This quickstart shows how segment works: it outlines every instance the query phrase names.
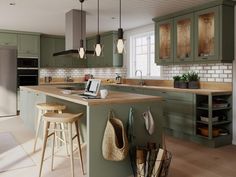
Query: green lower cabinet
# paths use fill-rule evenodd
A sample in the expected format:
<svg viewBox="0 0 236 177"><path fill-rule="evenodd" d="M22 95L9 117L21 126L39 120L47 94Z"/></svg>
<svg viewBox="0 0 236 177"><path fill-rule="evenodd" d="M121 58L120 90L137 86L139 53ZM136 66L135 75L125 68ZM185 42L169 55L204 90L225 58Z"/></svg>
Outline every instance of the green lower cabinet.
<svg viewBox="0 0 236 177"><path fill-rule="evenodd" d="M13 33L10 33L0 32L0 45L5 46L17 46L17 34Z"/></svg>
<svg viewBox="0 0 236 177"><path fill-rule="evenodd" d="M193 107L194 109L193 102L182 101L178 100L170 100L166 99L164 102L163 112L164 122L164 127L175 131L180 132L191 135L195 134L194 133L194 118L193 113L194 115Z"/></svg>

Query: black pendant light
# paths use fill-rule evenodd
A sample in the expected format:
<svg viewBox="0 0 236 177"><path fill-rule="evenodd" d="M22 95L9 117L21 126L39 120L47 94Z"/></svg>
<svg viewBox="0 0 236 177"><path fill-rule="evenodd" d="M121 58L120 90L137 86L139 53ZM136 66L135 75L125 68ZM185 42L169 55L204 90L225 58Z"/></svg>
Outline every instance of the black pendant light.
<svg viewBox="0 0 236 177"><path fill-rule="evenodd" d="M119 24L118 35L118 39L116 41L116 50L118 54L120 54L124 53L125 44L125 40L123 38L123 29L121 27L121 0L120 0L119 11Z"/></svg>
<svg viewBox="0 0 236 177"><path fill-rule="evenodd" d="M85 52L83 37L82 39L83 33L83 28L82 23L83 17L82 19L83 8L83 4L84 0L80 0L81 6L81 15L80 13L81 17L81 33L80 46L78 50L79 56L81 59L85 58L86 50Z"/></svg>
<svg viewBox="0 0 236 177"><path fill-rule="evenodd" d="M98 7L96 8L98 8L97 11L97 16L98 20L97 18L98 25L97 23L98 26L96 39L96 43L94 47L95 49L95 55L97 56L101 56L102 55L103 45L101 43L101 39L99 29L99 8L100 8L99 4L99 0L97 2Z"/></svg>

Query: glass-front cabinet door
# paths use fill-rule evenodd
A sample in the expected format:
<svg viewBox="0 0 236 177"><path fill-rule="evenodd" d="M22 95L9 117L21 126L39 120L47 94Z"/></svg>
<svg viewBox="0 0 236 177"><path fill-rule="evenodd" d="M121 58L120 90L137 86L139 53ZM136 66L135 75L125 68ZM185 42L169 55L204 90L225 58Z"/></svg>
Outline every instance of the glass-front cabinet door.
<svg viewBox="0 0 236 177"><path fill-rule="evenodd" d="M193 14L189 14L187 15L181 16L174 19L174 61L177 62L189 62L193 61L193 22L194 24L193 18Z"/></svg>
<svg viewBox="0 0 236 177"><path fill-rule="evenodd" d="M173 62L173 20L171 19L172 20L168 20L156 23L155 29L157 35L155 36L156 48L156 63L159 64L169 63Z"/></svg>
<svg viewBox="0 0 236 177"><path fill-rule="evenodd" d="M215 8L208 8L210 9L200 11L195 13L195 21L196 25L195 38L195 59L198 60L218 60L219 50L219 11L218 7L213 7Z"/></svg>

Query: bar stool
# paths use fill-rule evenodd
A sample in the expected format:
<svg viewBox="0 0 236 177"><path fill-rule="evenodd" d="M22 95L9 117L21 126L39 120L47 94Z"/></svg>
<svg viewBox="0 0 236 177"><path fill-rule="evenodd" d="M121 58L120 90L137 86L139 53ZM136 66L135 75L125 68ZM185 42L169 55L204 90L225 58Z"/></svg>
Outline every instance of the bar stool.
<svg viewBox="0 0 236 177"><path fill-rule="evenodd" d="M42 120L43 114L49 112L56 112L61 114L64 109L65 111L66 107L66 106L62 104L54 103L40 103L35 106L38 108L38 116L36 128L36 132L35 139L34 143L33 152L35 152L37 142L39 134L39 131ZM65 133L62 133L63 139L64 140L60 139L65 145L66 147L66 152L68 152L68 148L67 146ZM64 124L59 125L62 126L62 130L64 128Z"/></svg>
<svg viewBox="0 0 236 177"><path fill-rule="evenodd" d="M44 132L43 143L41 159L40 166L39 177L41 177L42 168L43 164L47 140L50 136L53 136L52 149L52 153L51 170L53 170L54 153L55 137L55 132L58 131L67 131L69 135L70 158L71 164L71 169L72 177L74 177L74 166L73 147L73 140L77 137L80 159L83 175L85 175L84 167L83 162L81 144L80 144L79 125L78 127L79 120L83 115L83 113L76 114L66 113L59 114L57 113L52 113L48 112L43 115L44 125ZM60 123L67 124L68 129L56 129L56 123ZM72 124L75 124L75 128L76 132L75 136L72 136ZM53 128L51 130L50 127L51 122L53 124ZM53 131L49 135L49 130Z"/></svg>

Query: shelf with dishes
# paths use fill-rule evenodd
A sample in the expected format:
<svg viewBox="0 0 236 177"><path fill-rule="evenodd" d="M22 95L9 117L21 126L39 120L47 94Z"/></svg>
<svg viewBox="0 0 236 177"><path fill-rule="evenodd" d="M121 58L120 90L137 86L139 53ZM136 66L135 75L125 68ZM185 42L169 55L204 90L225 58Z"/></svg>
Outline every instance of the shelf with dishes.
<svg viewBox="0 0 236 177"><path fill-rule="evenodd" d="M195 124L196 126L195 131L195 135L206 140L217 140L221 139L221 141L219 141L224 143L222 144L229 144L231 143L230 138L232 135L232 95L230 94L225 94L220 95L196 95L196 110L195 108L196 114Z"/></svg>

